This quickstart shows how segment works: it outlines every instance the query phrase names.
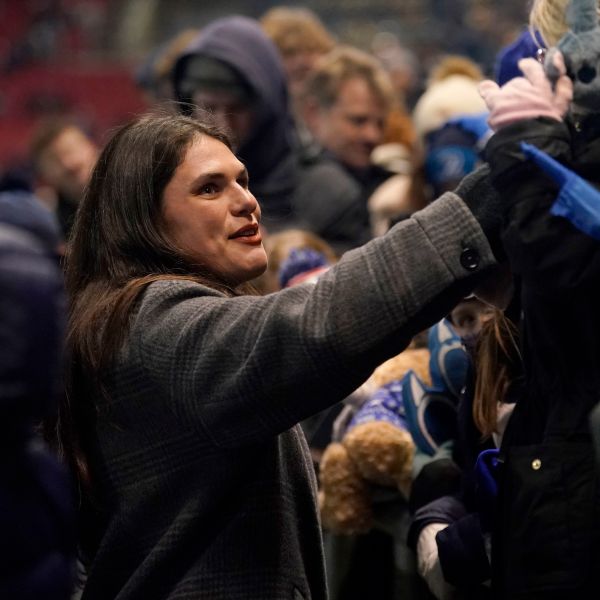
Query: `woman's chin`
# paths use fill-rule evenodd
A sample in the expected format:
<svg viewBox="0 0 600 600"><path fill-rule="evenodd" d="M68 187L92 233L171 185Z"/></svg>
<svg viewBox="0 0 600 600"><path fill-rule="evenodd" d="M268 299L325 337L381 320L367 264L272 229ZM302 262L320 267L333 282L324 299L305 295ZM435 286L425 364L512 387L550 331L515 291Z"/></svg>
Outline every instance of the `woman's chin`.
<svg viewBox="0 0 600 600"><path fill-rule="evenodd" d="M235 281L238 284L246 283L260 276L266 271L267 265L266 255L263 260L258 260L249 262L244 265L238 264L235 273L231 273L231 279Z"/></svg>

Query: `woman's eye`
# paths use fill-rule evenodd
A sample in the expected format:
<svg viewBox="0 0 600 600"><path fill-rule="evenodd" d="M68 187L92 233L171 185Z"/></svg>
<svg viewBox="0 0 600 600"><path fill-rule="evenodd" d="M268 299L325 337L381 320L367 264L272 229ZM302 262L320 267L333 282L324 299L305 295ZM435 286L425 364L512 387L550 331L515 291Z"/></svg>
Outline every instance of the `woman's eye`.
<svg viewBox="0 0 600 600"><path fill-rule="evenodd" d="M463 328L468 327L474 324L475 319L471 316L465 316L467 317L460 318L458 321L458 325Z"/></svg>
<svg viewBox="0 0 600 600"><path fill-rule="evenodd" d="M199 193L204 195L208 195L216 193L218 190L217 185L213 183L208 183L210 184L205 184L200 187L199 189Z"/></svg>

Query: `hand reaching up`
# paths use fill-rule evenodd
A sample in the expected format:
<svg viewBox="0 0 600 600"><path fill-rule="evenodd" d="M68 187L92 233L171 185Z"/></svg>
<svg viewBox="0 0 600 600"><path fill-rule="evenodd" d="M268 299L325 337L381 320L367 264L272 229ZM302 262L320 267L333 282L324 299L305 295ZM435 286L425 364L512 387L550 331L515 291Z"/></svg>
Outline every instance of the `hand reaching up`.
<svg viewBox="0 0 600 600"><path fill-rule="evenodd" d="M505 126L520 120L547 117L561 121L566 113L573 96L573 85L566 72L563 58L559 51L553 54L554 64L559 74L554 87L546 76L543 66L534 59L528 58L520 60L518 64L525 77L516 77L508 82L500 88L494 81L487 80L480 83L479 91L490 111L488 122L491 128L495 131Z"/></svg>

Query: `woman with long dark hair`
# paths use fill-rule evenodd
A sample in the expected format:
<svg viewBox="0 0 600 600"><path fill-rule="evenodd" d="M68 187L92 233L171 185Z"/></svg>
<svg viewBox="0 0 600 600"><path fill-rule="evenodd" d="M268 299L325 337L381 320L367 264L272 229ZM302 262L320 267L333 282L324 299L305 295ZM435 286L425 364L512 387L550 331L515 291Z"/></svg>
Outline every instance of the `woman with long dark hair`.
<svg viewBox="0 0 600 600"><path fill-rule="evenodd" d="M301 285L261 297L248 292L248 283L267 267L259 226L260 209L249 188L247 169L230 151L226 136L209 125L186 117L145 116L120 129L104 148L78 212L67 258L67 285L70 298L68 394L59 416L57 431L61 448L78 477L81 509L80 530L82 557L88 569L83 599L168 598L326 598L326 591L314 476L306 444L297 422L345 397L366 379L375 366L402 350L414 334L441 317L477 282L494 261L486 235L491 239L497 222L467 207L474 193L479 206L491 206L482 174L397 226L386 235L347 255L314 285Z"/></svg>

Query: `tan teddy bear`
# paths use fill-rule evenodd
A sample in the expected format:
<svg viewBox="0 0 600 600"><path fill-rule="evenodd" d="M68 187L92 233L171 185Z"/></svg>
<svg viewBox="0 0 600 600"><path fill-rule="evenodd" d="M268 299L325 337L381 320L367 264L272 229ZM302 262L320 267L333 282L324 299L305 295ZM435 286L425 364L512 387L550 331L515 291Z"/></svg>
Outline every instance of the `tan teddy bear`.
<svg viewBox="0 0 600 600"><path fill-rule="evenodd" d="M422 381L430 383L429 365L430 353L426 348L410 348L378 367L364 387L372 392L369 399L357 413L340 442L333 442L326 449L320 464L320 485L319 501L323 525L334 532L348 534L364 533L373 527L372 494L372 485L396 488L406 497L410 491L411 474L415 445L410 434L395 417L375 418L373 411L387 411L386 401L378 398L377 391L394 382L398 382L409 370L413 370Z"/></svg>

